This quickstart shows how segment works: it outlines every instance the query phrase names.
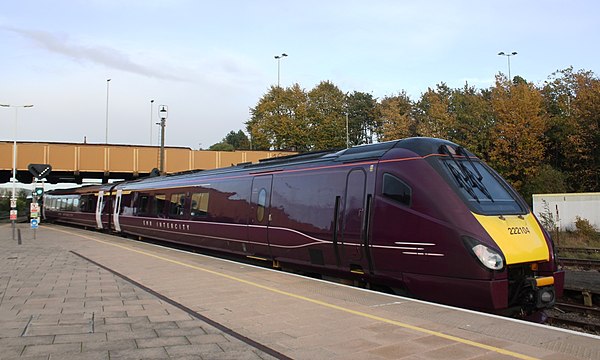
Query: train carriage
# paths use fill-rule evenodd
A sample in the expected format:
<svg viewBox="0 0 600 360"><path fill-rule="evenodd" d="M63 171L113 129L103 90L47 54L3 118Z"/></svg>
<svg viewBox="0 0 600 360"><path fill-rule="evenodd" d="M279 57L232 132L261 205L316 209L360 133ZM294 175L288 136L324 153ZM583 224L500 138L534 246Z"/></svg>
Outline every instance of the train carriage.
<svg viewBox="0 0 600 360"><path fill-rule="evenodd" d="M61 189L48 192L44 195L43 215L47 220L52 221L74 224L80 226L106 230L110 228L110 213L109 209L110 205L110 185L90 185L71 189Z"/></svg>
<svg viewBox="0 0 600 360"><path fill-rule="evenodd" d="M52 205L55 198L68 201L69 196L96 200L96 227L134 236L152 238L271 261L276 265L347 279L432 301L490 312L527 315L552 306L562 291L564 273L558 271L552 242L522 199L498 174L462 147L444 140L428 138L412 138L340 150L303 154L208 171L143 179L81 190L48 192L48 212L54 219L86 225L90 223L90 214L73 216L69 211L56 212Z"/></svg>

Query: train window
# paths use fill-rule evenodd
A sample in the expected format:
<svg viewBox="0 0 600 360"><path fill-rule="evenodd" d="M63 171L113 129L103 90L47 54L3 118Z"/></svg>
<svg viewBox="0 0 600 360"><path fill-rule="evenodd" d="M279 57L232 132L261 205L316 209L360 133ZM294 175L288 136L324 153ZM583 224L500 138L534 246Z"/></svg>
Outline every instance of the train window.
<svg viewBox="0 0 600 360"><path fill-rule="evenodd" d="M72 210L75 211L79 211L79 198L73 198L73 203Z"/></svg>
<svg viewBox="0 0 600 360"><path fill-rule="evenodd" d="M405 183L401 180L394 176L387 173L383 175L383 195L395 201L407 206L411 206L412 191L410 187Z"/></svg>
<svg viewBox="0 0 600 360"><path fill-rule="evenodd" d="M450 184L470 208L475 213L486 215L511 214L522 214L526 213L526 207L519 199L519 197L502 178L482 162L452 159L444 159L440 161L445 165L442 169L449 175L451 180Z"/></svg>
<svg viewBox="0 0 600 360"><path fill-rule="evenodd" d="M88 202L88 196L86 195L82 195L79 202L79 208L78 210L82 212L87 212Z"/></svg>
<svg viewBox="0 0 600 360"><path fill-rule="evenodd" d="M156 195L155 196L155 203L156 215L158 215L158 217L164 217L164 213L166 201L166 195L164 194L158 194Z"/></svg>
<svg viewBox="0 0 600 360"><path fill-rule="evenodd" d="M180 193L178 194L172 194L170 198L169 213L170 216L184 216L185 195L184 193Z"/></svg>
<svg viewBox="0 0 600 360"><path fill-rule="evenodd" d="M140 195L138 199L138 204L134 209L136 215L141 216L150 214L151 210L150 207L151 201L150 203L149 195Z"/></svg>
<svg viewBox="0 0 600 360"><path fill-rule="evenodd" d="M205 193L193 193L191 199L191 217L202 217L208 215L208 207L209 193L207 192Z"/></svg>
<svg viewBox="0 0 600 360"><path fill-rule="evenodd" d="M73 210L73 198L68 198L66 201L66 209L64 210L71 211Z"/></svg>
<svg viewBox="0 0 600 360"><path fill-rule="evenodd" d="M96 204L96 197L93 195L88 195L88 197L85 211L88 212L92 213L95 212Z"/></svg>
<svg viewBox="0 0 600 360"><path fill-rule="evenodd" d="M257 217L258 222L262 222L265 214L266 198L267 192L266 194L266 189L262 188L259 192L258 196Z"/></svg>

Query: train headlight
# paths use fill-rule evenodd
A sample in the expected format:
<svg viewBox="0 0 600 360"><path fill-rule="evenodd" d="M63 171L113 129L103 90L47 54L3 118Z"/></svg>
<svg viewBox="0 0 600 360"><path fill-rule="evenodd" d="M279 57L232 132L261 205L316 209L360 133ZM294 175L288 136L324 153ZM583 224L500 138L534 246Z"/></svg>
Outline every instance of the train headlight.
<svg viewBox="0 0 600 360"><path fill-rule="evenodd" d="M504 266L504 261L502 255L495 250L489 247L470 237L464 236L463 239L467 247L483 265L487 268L491 270L501 270Z"/></svg>
<svg viewBox="0 0 600 360"><path fill-rule="evenodd" d="M481 244L473 246L472 250L473 252L483 265L492 270L499 270L503 268L503 260L501 256L497 252L486 246Z"/></svg>

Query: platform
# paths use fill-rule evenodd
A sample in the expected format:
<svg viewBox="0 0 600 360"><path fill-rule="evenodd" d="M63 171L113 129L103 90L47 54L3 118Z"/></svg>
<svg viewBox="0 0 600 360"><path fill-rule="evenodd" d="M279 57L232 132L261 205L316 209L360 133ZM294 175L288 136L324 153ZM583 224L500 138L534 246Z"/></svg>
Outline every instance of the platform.
<svg viewBox="0 0 600 360"><path fill-rule="evenodd" d="M587 335L418 301L302 277L287 273L170 249L95 232L53 225L43 224L34 238L29 226L21 225L22 245L12 240L10 225L0 225L0 359L150 359L154 358L225 359L518 359L600 359L600 337Z"/></svg>

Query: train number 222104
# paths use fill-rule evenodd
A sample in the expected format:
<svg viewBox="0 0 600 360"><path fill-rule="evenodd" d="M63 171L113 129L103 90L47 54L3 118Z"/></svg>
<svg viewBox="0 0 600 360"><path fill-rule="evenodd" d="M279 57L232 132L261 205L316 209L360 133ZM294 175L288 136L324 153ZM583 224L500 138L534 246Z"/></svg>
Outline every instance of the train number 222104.
<svg viewBox="0 0 600 360"><path fill-rule="evenodd" d="M528 234L530 233L530 229L527 227L509 227L508 230L510 235L517 235L524 234Z"/></svg>

